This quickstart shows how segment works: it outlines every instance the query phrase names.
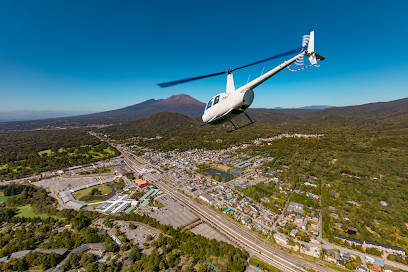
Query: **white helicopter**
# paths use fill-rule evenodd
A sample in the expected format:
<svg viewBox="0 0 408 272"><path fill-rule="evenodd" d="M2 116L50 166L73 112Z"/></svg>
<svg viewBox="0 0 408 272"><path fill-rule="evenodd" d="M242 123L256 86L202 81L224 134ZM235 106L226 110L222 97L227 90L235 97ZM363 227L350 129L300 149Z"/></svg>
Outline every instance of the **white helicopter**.
<svg viewBox="0 0 408 272"><path fill-rule="evenodd" d="M227 73L228 75L227 79L226 92L218 94L210 99L205 108L202 117L204 123L201 126L209 124L219 124L230 121L233 126L236 130L244 126L237 128L231 120L242 113L244 113L250 122L246 126L254 123L245 111L252 103L254 98L254 94L253 89L282 70L289 67L292 64L303 65L304 56L307 56L311 64L296 71L298 71L311 66L315 66L319 60L323 60L326 59L314 52L314 30L308 35L303 36L301 48L294 49L275 56L240 67L233 69L208 75L180 80L157 84L162 88L168 87L179 84ZM283 63L266 73L237 89L234 88L233 71L274 59L285 56L294 54L301 51L298 55Z"/></svg>

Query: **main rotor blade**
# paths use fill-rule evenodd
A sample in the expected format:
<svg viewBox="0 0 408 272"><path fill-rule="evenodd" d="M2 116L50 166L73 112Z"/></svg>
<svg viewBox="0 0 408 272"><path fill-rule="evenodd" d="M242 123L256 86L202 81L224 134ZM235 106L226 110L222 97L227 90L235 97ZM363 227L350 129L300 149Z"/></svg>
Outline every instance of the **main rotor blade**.
<svg viewBox="0 0 408 272"><path fill-rule="evenodd" d="M205 78L219 75L227 73L247 67L264 62L274 59L300 52L302 50L302 46L298 48L294 49L262 60L243 66L234 69L221 72L202 76L190 78L179 80L169 82L161 83L157 84L162 88L164 88L184 83L194 81L196 80Z"/></svg>
<svg viewBox="0 0 408 272"><path fill-rule="evenodd" d="M202 76L190 78L174 81L157 84L162 88L164 88L172 86L179 84L180 84L192 81L209 77L220 75L226 73L227 73L227 71L223 71L223 72L216 73Z"/></svg>
<svg viewBox="0 0 408 272"><path fill-rule="evenodd" d="M277 55L270 57L266 59L261 60L250 64L233 69L230 71L233 71L241 69L247 67L264 62L274 59L289 55L291 55L295 53L301 52L302 48L303 47L299 47L299 48L294 49Z"/></svg>

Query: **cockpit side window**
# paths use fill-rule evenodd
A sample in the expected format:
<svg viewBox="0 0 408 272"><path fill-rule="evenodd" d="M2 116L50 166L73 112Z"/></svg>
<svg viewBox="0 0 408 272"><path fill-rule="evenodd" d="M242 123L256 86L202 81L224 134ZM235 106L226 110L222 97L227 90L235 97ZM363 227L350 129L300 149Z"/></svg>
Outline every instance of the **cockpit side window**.
<svg viewBox="0 0 408 272"><path fill-rule="evenodd" d="M212 105L212 98L208 103L206 109L206 110L210 108Z"/></svg>
<svg viewBox="0 0 408 272"><path fill-rule="evenodd" d="M215 97L214 101L214 105L218 103L219 101L219 95Z"/></svg>

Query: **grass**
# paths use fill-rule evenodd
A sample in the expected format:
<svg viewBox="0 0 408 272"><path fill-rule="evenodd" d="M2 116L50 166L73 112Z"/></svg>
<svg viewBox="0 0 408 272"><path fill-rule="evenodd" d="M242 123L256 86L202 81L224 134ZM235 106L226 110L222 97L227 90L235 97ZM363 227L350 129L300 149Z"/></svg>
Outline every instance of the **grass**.
<svg viewBox="0 0 408 272"><path fill-rule="evenodd" d="M249 262L250 265L256 266L262 269L262 270L266 270L270 272L272 271L276 272L280 272L283 271L267 263L256 257L251 257L250 261Z"/></svg>
<svg viewBox="0 0 408 272"><path fill-rule="evenodd" d="M225 165L218 165L214 164L210 166L212 167L210 168L213 168L224 172L229 173L229 170L233 168L230 167Z"/></svg>
<svg viewBox="0 0 408 272"><path fill-rule="evenodd" d="M38 156L39 154L40 156L44 154L45 154L49 155L53 153L51 150L52 149L46 149L48 150L43 150L38 152Z"/></svg>
<svg viewBox="0 0 408 272"><path fill-rule="evenodd" d="M343 272L348 272L351 270L341 268L341 267L335 265L330 263L325 263L325 265L333 269Z"/></svg>
<svg viewBox="0 0 408 272"><path fill-rule="evenodd" d="M5 169L8 167L8 164L4 164L0 165L0 170Z"/></svg>
<svg viewBox="0 0 408 272"><path fill-rule="evenodd" d="M63 220L64 218L59 217L55 216L51 216L44 214L38 214L34 212L30 204L26 204L28 205L20 206L18 208L18 212L17 216L22 217L29 218L33 218L38 217L43 218L52 217L56 219Z"/></svg>
<svg viewBox="0 0 408 272"><path fill-rule="evenodd" d="M91 187L75 192L73 195L76 200L78 200L85 196L90 195L91 192L93 188L97 188L100 190L101 190L102 195L104 195L108 194L111 190L109 186L109 184L103 184L101 188L100 184L99 186L95 186Z"/></svg>
<svg viewBox="0 0 408 272"><path fill-rule="evenodd" d="M6 201L11 198L16 198L20 196L20 193L19 195L9 196L4 196L4 193L2 192L1 191L0 202L5 201Z"/></svg>
<svg viewBox="0 0 408 272"><path fill-rule="evenodd" d="M109 147L107 147L107 148L103 150L105 152L109 154L114 154L115 152Z"/></svg>
<svg viewBox="0 0 408 272"><path fill-rule="evenodd" d="M112 170L115 168L111 167L103 167L105 168L100 168L92 171L84 172L79 173L80 175L93 174L108 173L113 171Z"/></svg>
<svg viewBox="0 0 408 272"><path fill-rule="evenodd" d="M159 209L164 208L162 207L166 207L165 206L161 204L158 204L153 207L157 207Z"/></svg>

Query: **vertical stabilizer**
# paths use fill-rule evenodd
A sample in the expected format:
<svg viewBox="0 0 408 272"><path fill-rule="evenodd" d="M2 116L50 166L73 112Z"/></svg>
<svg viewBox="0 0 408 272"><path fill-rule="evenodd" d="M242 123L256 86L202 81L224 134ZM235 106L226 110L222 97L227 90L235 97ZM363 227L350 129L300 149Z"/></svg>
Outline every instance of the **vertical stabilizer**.
<svg viewBox="0 0 408 272"><path fill-rule="evenodd" d="M307 52L311 54L312 53L314 53L314 31L312 31L311 33L310 31L310 36L308 46Z"/></svg>
<svg viewBox="0 0 408 272"><path fill-rule="evenodd" d="M316 56L314 50L314 31L310 32L310 37L308 45L307 53L309 54L308 57L309 60L312 65L316 65L317 63Z"/></svg>
<svg viewBox="0 0 408 272"><path fill-rule="evenodd" d="M231 93L231 92L235 91L233 76L233 74L231 73L229 73L227 78L227 82L226 91L227 93Z"/></svg>

